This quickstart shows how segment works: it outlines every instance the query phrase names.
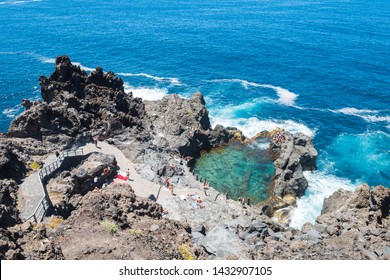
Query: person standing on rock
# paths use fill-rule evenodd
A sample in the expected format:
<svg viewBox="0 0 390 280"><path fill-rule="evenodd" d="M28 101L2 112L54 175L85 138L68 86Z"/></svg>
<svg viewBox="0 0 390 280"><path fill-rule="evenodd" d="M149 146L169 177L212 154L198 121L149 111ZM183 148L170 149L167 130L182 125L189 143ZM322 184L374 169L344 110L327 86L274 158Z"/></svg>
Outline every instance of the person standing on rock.
<svg viewBox="0 0 390 280"><path fill-rule="evenodd" d="M130 179L129 176L130 176L130 172L129 167L126 172L126 176L128 181Z"/></svg>
<svg viewBox="0 0 390 280"><path fill-rule="evenodd" d="M169 184L168 188L171 192L172 195L174 195L173 191L174 187L172 184Z"/></svg>
<svg viewBox="0 0 390 280"><path fill-rule="evenodd" d="M98 140L97 136L94 136L93 139L93 143L94 143L96 148L98 148Z"/></svg>

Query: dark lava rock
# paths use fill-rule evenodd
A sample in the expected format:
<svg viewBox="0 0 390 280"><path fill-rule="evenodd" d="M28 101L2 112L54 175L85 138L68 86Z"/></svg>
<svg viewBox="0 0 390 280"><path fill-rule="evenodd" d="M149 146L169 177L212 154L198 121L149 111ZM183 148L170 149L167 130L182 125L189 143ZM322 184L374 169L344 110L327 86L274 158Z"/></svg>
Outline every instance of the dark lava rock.
<svg viewBox="0 0 390 280"><path fill-rule="evenodd" d="M294 135L288 132L282 131L275 131L277 136L272 137L272 143L271 147L277 158L274 163L275 170L274 185L273 191L274 195L282 197L288 194L298 197L302 196L308 186L308 182L304 176L302 171L312 171L316 170L316 158L318 154L310 138L302 133L297 133Z"/></svg>
<svg viewBox="0 0 390 280"><path fill-rule="evenodd" d="M19 216L19 212L17 208L17 192L18 188L16 182L12 180L0 180L0 227L5 228L9 227L21 222Z"/></svg>
<svg viewBox="0 0 390 280"><path fill-rule="evenodd" d="M165 96L162 100L145 102L146 110L152 123L150 129L154 139L154 142L157 146L168 147L179 152L183 156L197 156L201 150L208 150L216 146L227 142L231 139L231 135L221 126L217 126L214 130L211 128L208 113L203 96L200 92L196 92L190 99L184 99L175 94Z"/></svg>
<svg viewBox="0 0 390 280"><path fill-rule="evenodd" d="M55 72L48 78L40 77L41 92L44 102L34 102L32 106L26 106L26 111L13 120L8 131L8 136L19 137L30 137L39 138L46 136L61 134L74 137L82 132L88 132L95 131L102 134L104 132L109 133L113 131L119 133L129 127L142 127L142 123L145 116L144 106L141 99L133 98L131 94L125 94L123 87L123 81L111 72L105 73L99 67L88 75L85 71L81 70L79 66L73 65L67 56L61 56L56 59Z"/></svg>

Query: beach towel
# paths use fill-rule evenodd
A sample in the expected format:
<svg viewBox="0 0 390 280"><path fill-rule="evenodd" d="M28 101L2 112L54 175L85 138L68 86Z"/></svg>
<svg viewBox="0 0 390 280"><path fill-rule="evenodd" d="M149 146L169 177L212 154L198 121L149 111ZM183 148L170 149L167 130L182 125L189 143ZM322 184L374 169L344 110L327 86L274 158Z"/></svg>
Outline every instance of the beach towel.
<svg viewBox="0 0 390 280"><path fill-rule="evenodd" d="M122 180L127 181L128 179L128 175L127 177L126 173L122 172L119 172L116 178Z"/></svg>

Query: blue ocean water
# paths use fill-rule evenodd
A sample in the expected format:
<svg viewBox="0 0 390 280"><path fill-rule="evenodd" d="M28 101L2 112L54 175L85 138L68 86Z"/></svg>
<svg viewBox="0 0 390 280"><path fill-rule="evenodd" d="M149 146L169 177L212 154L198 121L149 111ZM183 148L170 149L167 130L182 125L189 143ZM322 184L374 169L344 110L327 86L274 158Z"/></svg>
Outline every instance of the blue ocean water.
<svg viewBox="0 0 390 280"><path fill-rule="evenodd" d="M40 99L38 80L40 74L48 75L53 71L54 57L65 53L88 70L98 65L120 75L135 95L148 99L158 99L166 94L177 93L186 97L198 89L205 95L212 122L236 126L250 136L262 130L282 127L293 132L301 131L312 136L319 153L319 172L308 176L310 188L300 203L293 224L298 225L318 211L323 197L340 187L353 189L359 183L390 185L390 0L367 1L363 0L207 0L150 1L146 0L69 1L49 0L22 1L2 0L0 4L0 131L6 131L12 118L23 110L19 104L22 98Z"/></svg>

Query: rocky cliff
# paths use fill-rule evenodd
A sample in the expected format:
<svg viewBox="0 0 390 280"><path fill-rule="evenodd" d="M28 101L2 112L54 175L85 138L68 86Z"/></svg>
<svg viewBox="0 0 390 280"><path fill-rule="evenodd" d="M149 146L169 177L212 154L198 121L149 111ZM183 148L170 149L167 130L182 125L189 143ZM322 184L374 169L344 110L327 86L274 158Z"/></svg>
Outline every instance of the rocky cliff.
<svg viewBox="0 0 390 280"><path fill-rule="evenodd" d="M303 171L312 171L316 170L316 158L318 154L310 138L302 133L297 133L294 135L288 132L285 131L281 132L276 132L271 139L272 139L272 149L277 156L277 158L274 164L275 170L274 187L273 191L276 196L280 196L282 197L288 194L298 197L302 196L308 186L308 183L303 174Z"/></svg>
<svg viewBox="0 0 390 280"><path fill-rule="evenodd" d="M299 230L289 228L283 229L279 232L269 231L264 237L259 232L252 242L260 246L253 251L255 259L390 259L390 219L389 215L390 201L390 190L382 186L370 188L366 185L361 185L354 193L340 189L324 202L323 211L314 224L306 224Z"/></svg>
<svg viewBox="0 0 390 280"><path fill-rule="evenodd" d="M68 142L74 143L83 133L88 135L95 134L103 135L105 133L120 133L131 130L139 134L143 133L143 125L146 115L143 102L138 98L133 98L131 94L126 94L123 89L123 80L114 76L113 72L104 73L102 69L98 67L88 75L85 71L80 70L79 66L72 65L70 59L66 56L61 56L56 59L55 72L48 78L40 76L41 92L43 101L35 101L25 106L26 110L12 121L7 136L16 137L31 137L55 143Z"/></svg>
<svg viewBox="0 0 390 280"><path fill-rule="evenodd" d="M314 225L305 225L301 231L276 222L267 216L276 210L294 204L295 198L303 195L308 185L302 171L315 170L317 153L310 138L302 134L293 134L280 130L260 133L258 137L270 138L270 151L274 156L275 175L268 205L250 206L233 201L211 189L205 195L202 212L194 210L192 201L186 198L175 197L160 202L176 211L165 215L162 206L150 200L137 198L130 187L123 185L110 186L93 193L92 179L108 166L115 165L115 158L93 153L68 170L57 174L48 182L47 189L56 216L48 217L42 224L34 225L20 221L17 206L19 185L22 179L33 171L49 153L89 142L93 138L105 140L119 148L125 156L135 163L137 172L148 181L163 184L166 177L178 188L191 188L200 184L187 168L201 152L236 140L251 142L235 128L211 127L204 99L200 92L187 99L171 94L158 101L144 101L124 92L123 81L111 72L104 72L100 67L88 74L72 63L66 55L56 58L55 72L49 77L40 77L42 101L22 101L25 111L13 121L7 134L0 138L0 228L1 232L0 259L111 259L115 258L136 259L226 258L259 259L389 259L389 190L383 187L369 188L363 185L354 193L339 191L325 201L323 212ZM116 173L116 169L105 175L110 180Z"/></svg>

